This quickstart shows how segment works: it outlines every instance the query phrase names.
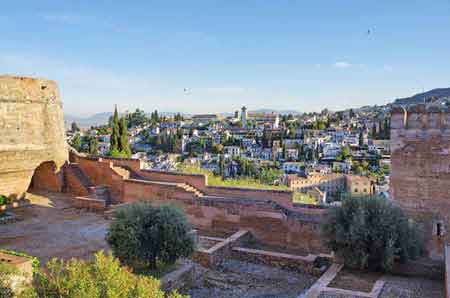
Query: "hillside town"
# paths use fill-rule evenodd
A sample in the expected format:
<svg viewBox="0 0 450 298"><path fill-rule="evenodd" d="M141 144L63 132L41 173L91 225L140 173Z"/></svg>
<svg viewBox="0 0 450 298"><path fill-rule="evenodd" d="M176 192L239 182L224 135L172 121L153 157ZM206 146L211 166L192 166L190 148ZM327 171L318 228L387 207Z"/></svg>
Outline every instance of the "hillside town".
<svg viewBox="0 0 450 298"><path fill-rule="evenodd" d="M126 122L131 157L141 159L149 169L165 171L174 171L178 170L202 173L209 173L225 183L242 183L248 182L277 189L291 189L299 193L298 202L313 202L317 204L329 204L339 202L342 196L349 194L379 194L388 197L389 173L390 168L389 107L368 107L336 112L325 110L319 113L289 114L280 114L276 112L250 112L244 106L230 117L214 114L180 115L159 115L157 110L149 114L139 109L133 112L123 112L122 117ZM80 129L74 121L68 131L69 141L77 150L101 156L111 155L111 120L103 126Z"/></svg>
<svg viewBox="0 0 450 298"><path fill-rule="evenodd" d="M85 1L2 1L0 24L2 35L0 50L0 298L450 298L450 58L450 1L291 1Z"/></svg>

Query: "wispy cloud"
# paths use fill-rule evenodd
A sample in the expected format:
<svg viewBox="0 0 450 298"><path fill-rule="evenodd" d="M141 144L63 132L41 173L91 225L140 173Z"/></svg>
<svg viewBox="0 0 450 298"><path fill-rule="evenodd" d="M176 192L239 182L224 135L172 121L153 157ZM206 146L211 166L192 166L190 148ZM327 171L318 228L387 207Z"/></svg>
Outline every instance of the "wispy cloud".
<svg viewBox="0 0 450 298"><path fill-rule="evenodd" d="M337 61L334 65L334 67L341 69L346 69L352 67L352 64L346 61Z"/></svg>

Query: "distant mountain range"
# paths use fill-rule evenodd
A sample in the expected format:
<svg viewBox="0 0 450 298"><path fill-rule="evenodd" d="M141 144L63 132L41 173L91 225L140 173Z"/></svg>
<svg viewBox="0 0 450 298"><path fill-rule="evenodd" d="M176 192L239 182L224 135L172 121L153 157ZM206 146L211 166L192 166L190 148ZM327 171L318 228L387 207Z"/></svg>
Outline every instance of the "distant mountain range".
<svg viewBox="0 0 450 298"><path fill-rule="evenodd" d="M400 98L396 99L393 103L395 104L402 105L409 105L414 104L423 103L428 99L432 97L436 97L437 99L446 98L450 98L450 88L436 88L438 89L433 89L429 91L413 95L413 96L405 98Z"/></svg>
<svg viewBox="0 0 450 298"><path fill-rule="evenodd" d="M97 113L91 116L87 117L80 117L67 114L64 115L65 126L68 127L70 126L72 122L76 122L79 126L83 128L87 128L92 126L103 125L107 123L109 118L114 113L110 112L103 112L101 113Z"/></svg>
<svg viewBox="0 0 450 298"><path fill-rule="evenodd" d="M74 116L69 114L64 115L65 122L65 126L68 127L70 126L72 122L76 122L80 127L84 128L88 128L94 126L103 125L107 123L109 119L113 114L112 112L103 112L101 113L97 113L91 116L85 117ZM248 112L265 113L273 113L271 112L282 114L291 114L296 115L300 113L298 111L290 110L285 110L279 111L271 109L259 109L253 110ZM176 112L160 112L161 115L168 116L172 116L178 113ZM225 117L232 116L235 114L230 112L227 112L219 114ZM181 115L186 116L190 116L193 114L181 113ZM150 116L150 113L147 114Z"/></svg>

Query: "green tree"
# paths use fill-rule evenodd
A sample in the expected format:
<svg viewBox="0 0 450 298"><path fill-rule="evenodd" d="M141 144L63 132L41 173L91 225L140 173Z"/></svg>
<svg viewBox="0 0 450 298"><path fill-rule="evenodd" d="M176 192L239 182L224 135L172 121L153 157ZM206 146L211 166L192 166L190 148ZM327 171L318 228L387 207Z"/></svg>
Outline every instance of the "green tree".
<svg viewBox="0 0 450 298"><path fill-rule="evenodd" d="M118 148L126 157L130 157L131 155L131 150L129 145L128 136L128 128L127 121L125 117L120 118L119 127L119 133L120 135L119 140L119 144Z"/></svg>
<svg viewBox="0 0 450 298"><path fill-rule="evenodd" d="M374 196L368 197L349 197L344 199L341 207L336 207L330 210L322 229L326 246L336 252L338 256L342 258L346 266L353 268L387 271L391 270L396 259L402 262L417 258L423 251L423 240L419 229L404 213L402 209L383 198Z"/></svg>
<svg viewBox="0 0 450 298"><path fill-rule="evenodd" d="M116 105L115 109L111 125L112 127L112 131L110 139L110 151L113 152L118 151L120 152L121 151L119 147L120 137L119 119L118 110L117 112L117 107Z"/></svg>
<svg viewBox="0 0 450 298"><path fill-rule="evenodd" d="M363 131L360 131L359 134L359 145L361 148L364 144L364 138Z"/></svg>
<svg viewBox="0 0 450 298"><path fill-rule="evenodd" d="M71 145L75 150L80 151L81 149L81 139L79 134L76 134L71 141Z"/></svg>
<svg viewBox="0 0 450 298"><path fill-rule="evenodd" d="M98 142L96 137L91 137L89 140L89 154L92 155L98 155Z"/></svg>
<svg viewBox="0 0 450 298"><path fill-rule="evenodd" d="M80 129L76 122L72 122L71 125L71 130L73 133L81 131L80 130Z"/></svg>
<svg viewBox="0 0 450 298"><path fill-rule="evenodd" d="M219 174L222 178L223 181L225 174L225 162L223 154L221 154L219 158Z"/></svg>
<svg viewBox="0 0 450 298"><path fill-rule="evenodd" d="M110 245L114 255L126 264L136 269L144 269L148 267L156 270L158 261L164 264L173 264L179 257L187 257L193 252L194 246L193 238L190 233L191 227L188 223L185 214L181 210L174 207L168 206L153 207L148 203L143 202L134 204L118 209L115 214L115 219L110 226L107 236L107 241Z"/></svg>
<svg viewBox="0 0 450 298"><path fill-rule="evenodd" d="M216 145L213 145L212 149L212 153L217 154L219 154L223 152L223 145L219 144L214 144Z"/></svg>

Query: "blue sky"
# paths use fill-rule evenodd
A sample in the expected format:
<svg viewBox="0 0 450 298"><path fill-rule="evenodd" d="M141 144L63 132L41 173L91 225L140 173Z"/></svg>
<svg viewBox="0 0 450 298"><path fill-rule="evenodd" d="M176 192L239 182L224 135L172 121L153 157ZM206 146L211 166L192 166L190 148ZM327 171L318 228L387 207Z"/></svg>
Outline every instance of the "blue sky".
<svg viewBox="0 0 450 298"><path fill-rule="evenodd" d="M0 73L28 75L51 78L59 83L66 114L85 115L112 110L115 103L122 110L140 108L147 110L177 111L190 113L232 111L245 104L251 109L262 108L289 109L301 111L317 111L324 108L337 109L373 104L383 104L397 97L408 96L423 90L450 86L450 0L407 1L325 0L309 1L289 0L265 1L261 0L121 1L74 1L25 0L21 1L2 1L0 12Z"/></svg>

